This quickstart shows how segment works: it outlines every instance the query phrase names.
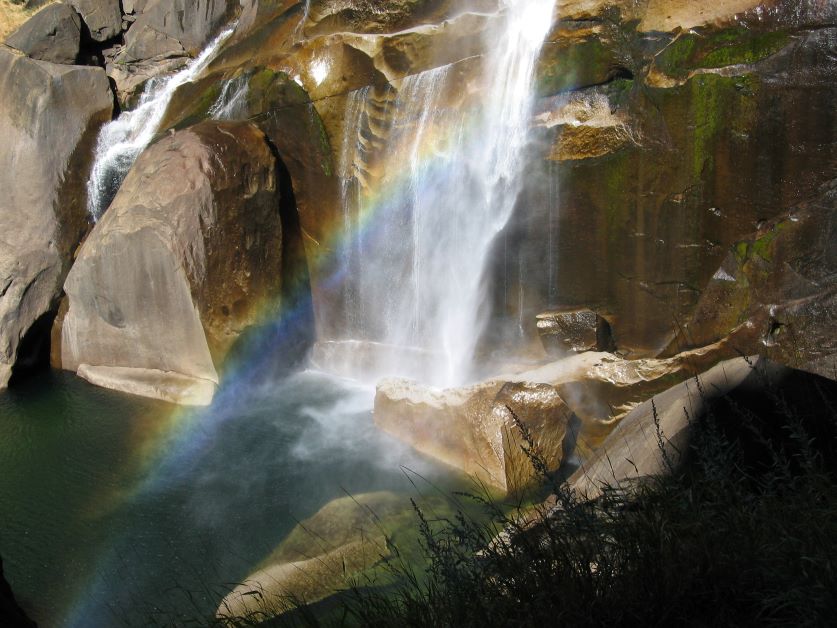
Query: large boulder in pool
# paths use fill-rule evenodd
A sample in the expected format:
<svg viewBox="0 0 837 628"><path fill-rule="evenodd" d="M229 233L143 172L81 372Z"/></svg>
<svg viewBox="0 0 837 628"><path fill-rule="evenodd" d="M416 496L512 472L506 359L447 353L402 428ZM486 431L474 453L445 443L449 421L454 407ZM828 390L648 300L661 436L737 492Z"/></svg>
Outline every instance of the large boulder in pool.
<svg viewBox="0 0 837 628"><path fill-rule="evenodd" d="M253 124L206 122L162 138L138 158L108 210L87 239L66 282L67 305L60 331L60 354L52 360L96 384L123 391L184 404L208 405L219 381L218 367L242 332L274 315L278 307L283 246L277 162L262 132Z"/></svg>
<svg viewBox="0 0 837 628"><path fill-rule="evenodd" d="M0 341L0 389L7 385L25 340L49 326L48 315L55 310L74 250L88 228L85 183L90 169L93 148L99 127L112 116L113 100L106 75L101 68L60 65L31 59L5 48L0 50L0 177Z"/></svg>
<svg viewBox="0 0 837 628"><path fill-rule="evenodd" d="M563 445L574 415L554 387L544 383L489 381L466 387L441 390L431 388L405 379L387 379L378 384L374 409L374 420L378 427L421 451L470 474L486 485L503 492L518 493L537 480L537 472L524 449L532 449L543 461L549 471L557 470L563 458ZM532 440L531 444L526 442L526 436Z"/></svg>

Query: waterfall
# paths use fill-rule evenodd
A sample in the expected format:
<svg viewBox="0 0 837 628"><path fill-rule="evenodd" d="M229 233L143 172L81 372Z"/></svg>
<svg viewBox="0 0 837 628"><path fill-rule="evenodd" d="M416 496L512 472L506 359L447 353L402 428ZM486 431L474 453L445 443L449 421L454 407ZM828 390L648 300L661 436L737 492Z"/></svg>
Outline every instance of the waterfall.
<svg viewBox="0 0 837 628"><path fill-rule="evenodd" d="M213 119L218 120L234 120L246 114L247 106L247 98L249 94L249 84L250 76L245 73L235 78L225 81L218 97L208 111L209 116Z"/></svg>
<svg viewBox="0 0 837 628"><path fill-rule="evenodd" d="M177 88L198 76L207 66L221 45L233 32L235 24L222 32L207 46L201 54L176 73L167 77L150 79L145 86L138 105L135 109L125 112L102 128L98 137L93 168L87 184L88 198L88 210L94 220L98 220L110 204L134 161L153 138L164 115L168 105Z"/></svg>
<svg viewBox="0 0 837 628"><path fill-rule="evenodd" d="M343 351L320 351L321 362L339 361L341 371L365 380L387 375L406 375L439 385L460 385L472 375L474 354L486 320L484 272L494 239L509 219L522 185L524 151L532 113L534 69L542 43L552 22L553 0L501 0L501 9L485 38L486 49L475 84L466 86L456 65L438 68L404 79L392 106L388 139L379 154L365 159L378 162L380 175L362 183L343 167L344 191L359 186L359 193L344 194L343 274L345 278L343 318L360 323L349 325L345 337L332 339L347 344ZM357 96L350 98L346 126L354 132L344 137L344 157L370 130L362 125ZM476 95L477 103L467 102L469 92Z"/></svg>

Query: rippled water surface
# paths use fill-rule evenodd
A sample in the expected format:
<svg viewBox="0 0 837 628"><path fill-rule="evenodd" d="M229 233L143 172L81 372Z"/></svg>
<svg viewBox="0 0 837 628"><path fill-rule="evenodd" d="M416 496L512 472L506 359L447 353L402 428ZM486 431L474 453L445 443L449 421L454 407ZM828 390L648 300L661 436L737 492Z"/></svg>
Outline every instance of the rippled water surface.
<svg viewBox="0 0 837 628"><path fill-rule="evenodd" d="M44 626L146 625L153 618L164 623L213 613L228 584L240 581L280 542L298 520L309 516L334 497L385 489L412 493L405 466L443 487L454 477L376 430L370 415L373 391L318 373L304 372L275 383L239 385L221 391L212 409L184 412L167 405L98 389L68 374L48 373L0 395L0 549L7 577L25 608Z"/></svg>

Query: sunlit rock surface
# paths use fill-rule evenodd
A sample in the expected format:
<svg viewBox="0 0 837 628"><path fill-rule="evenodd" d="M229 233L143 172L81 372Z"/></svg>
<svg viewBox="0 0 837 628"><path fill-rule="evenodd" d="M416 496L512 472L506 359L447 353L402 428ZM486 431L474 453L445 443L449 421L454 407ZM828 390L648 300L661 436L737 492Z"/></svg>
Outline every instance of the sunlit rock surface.
<svg viewBox="0 0 837 628"><path fill-rule="evenodd" d="M85 181L91 165L93 148L99 127L111 116L113 102L106 75L100 68L59 65L31 59L0 47L0 137L4 138L0 152L0 309L0 388L7 386L21 343L36 322L43 321L55 310L74 250L88 228Z"/></svg>
<svg viewBox="0 0 837 628"><path fill-rule="evenodd" d="M261 563L260 567L225 597L216 613L219 618L239 618L253 616L271 617L292 609L294 600L313 603L349 586L353 577L390 555L386 536L398 525L408 525L414 514L409 502L393 493L377 492L339 498L330 502L309 518L299 523L279 546Z"/></svg>
<svg viewBox="0 0 837 628"><path fill-rule="evenodd" d="M74 64L79 54L81 37L81 21L79 15L66 4L56 3L45 7L5 40L7 45L20 51L34 59L63 64Z"/></svg>
<svg viewBox="0 0 837 628"><path fill-rule="evenodd" d="M100 385L181 403L208 403L218 378L218 367L238 336L249 327L275 315L279 304L281 282L282 236L277 179L277 163L261 131L249 123L206 123L161 139L139 157L109 209L84 244L65 286L69 304L61 324L60 364Z"/></svg>
<svg viewBox="0 0 837 628"><path fill-rule="evenodd" d="M491 381L464 388L441 390L429 388L408 380L389 379L378 384L373 417L377 426L419 450L470 474L487 485L505 492L519 492L536 478L531 460L521 449L527 447L521 427L531 434L535 452L543 459L549 471L557 470L563 458L563 443L572 419L572 412L550 384Z"/></svg>
<svg viewBox="0 0 837 628"><path fill-rule="evenodd" d="M70 4L78 11L87 27L91 38L95 41L102 42L113 38L121 33L122 13L119 0L70 0Z"/></svg>
<svg viewBox="0 0 837 628"><path fill-rule="evenodd" d="M590 351L573 355L531 370L505 374L471 386L441 390L403 379L386 379L378 384L374 414L375 422L382 429L419 450L466 472L503 491L517 491L533 480L532 460L521 454L521 431L510 413L515 413L534 438L534 451L543 457L550 470L557 470L567 451L575 450L582 458L590 455L637 406L656 395L711 368L719 362L741 354L750 335L750 326L743 325L721 341L665 359L629 360L611 353Z"/></svg>
<svg viewBox="0 0 837 628"><path fill-rule="evenodd" d="M537 316L537 326L541 341L548 353L559 355L563 352L572 351L578 353L586 351L603 351L612 350L612 343L610 327L608 323L594 311L587 309L576 310L543 312Z"/></svg>
<svg viewBox="0 0 837 628"><path fill-rule="evenodd" d="M123 7L130 20L124 35L124 44L116 46L106 60L108 74L114 82L118 98L123 103L133 103L148 80L177 70L198 54L219 30L233 18L238 8L238 3L224 0L149 0L145 2L135 2Z"/></svg>

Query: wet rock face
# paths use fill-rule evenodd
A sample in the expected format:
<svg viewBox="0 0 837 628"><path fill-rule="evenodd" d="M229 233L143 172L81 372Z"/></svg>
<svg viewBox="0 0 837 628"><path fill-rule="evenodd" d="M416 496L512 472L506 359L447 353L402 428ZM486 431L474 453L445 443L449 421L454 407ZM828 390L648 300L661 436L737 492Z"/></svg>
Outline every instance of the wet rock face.
<svg viewBox="0 0 837 628"><path fill-rule="evenodd" d="M765 355L778 362L837 380L837 224L837 179L824 186L819 195L776 219L765 223L753 234L735 244L709 282L694 313L667 351L672 353L686 347L713 342L730 334L734 328L746 328L748 333L739 344L741 351Z"/></svg>
<svg viewBox="0 0 837 628"><path fill-rule="evenodd" d="M125 36L127 58L136 60L155 56L153 49L141 52L140 47L147 46L150 39L157 35L168 41L177 42L186 53L194 55L200 51L219 27L232 17L232 12L237 3L224 0L150 0L137 10L138 17Z"/></svg>
<svg viewBox="0 0 837 628"><path fill-rule="evenodd" d="M496 320L509 316L509 329L519 320L530 321L527 333L534 337L537 313L581 304L606 314L613 325L615 345L632 356L656 355L668 345L678 326L688 321L731 245L794 205L814 198L837 164L837 147L832 130L836 64L832 52L836 38L833 3L777 3L768 10L750 9L746 3L720 3L744 11L735 20L687 14L687 3L679 4L666 14L654 3L618 14L590 3L565 3L573 12L552 37L568 59L578 47L599 46L571 77L566 77L547 46L543 60L541 92L554 94L542 101L536 117L540 147L534 151L530 176L515 217L498 245L494 278L505 290L495 293ZM695 30L666 31L671 20ZM595 68L625 69L608 76ZM522 317L517 305L522 291L524 303ZM713 7L699 6L700 12L717 13ZM602 84L583 88L594 80Z"/></svg>
<svg viewBox="0 0 837 628"><path fill-rule="evenodd" d="M519 493L537 478L530 458L523 453L522 448L528 448L521 426L531 434L537 452L543 459L549 471L557 470L563 458L563 442L571 423L572 413L553 386L543 383L490 381L464 388L435 390L407 380L390 379L379 383L375 400L374 417L377 426L420 451L473 475L481 481L504 492Z"/></svg>
<svg viewBox="0 0 837 628"><path fill-rule="evenodd" d="M7 45L22 52L31 58L61 64L74 64L79 54L81 37L81 21L79 15L66 4L57 3L48 6L31 18L4 41Z"/></svg>
<svg viewBox="0 0 837 628"><path fill-rule="evenodd" d="M7 385L23 339L36 323L55 309L75 249L88 228L85 183L91 164L95 139L101 125L111 117L112 97L105 72L98 68L60 65L34 60L0 48L0 137L5 138L0 157L0 229L3 243L0 247L0 389Z"/></svg>
<svg viewBox="0 0 837 628"><path fill-rule="evenodd" d="M276 313L281 285L282 236L276 161L262 133L252 124L207 122L163 138L140 155L108 211L85 242L64 287L69 301L61 330L61 365L100 385L181 403L204 404L211 400L221 362L241 332Z"/></svg>

